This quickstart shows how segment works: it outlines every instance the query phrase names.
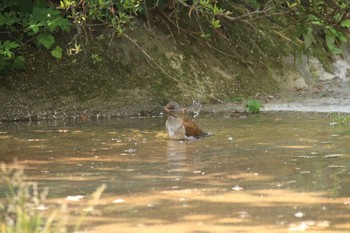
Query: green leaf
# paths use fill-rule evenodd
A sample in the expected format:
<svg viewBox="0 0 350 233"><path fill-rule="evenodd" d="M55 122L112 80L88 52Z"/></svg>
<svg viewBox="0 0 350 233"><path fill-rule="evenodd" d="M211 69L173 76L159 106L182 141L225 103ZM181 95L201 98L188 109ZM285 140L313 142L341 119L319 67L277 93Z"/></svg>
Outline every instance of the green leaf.
<svg viewBox="0 0 350 233"><path fill-rule="evenodd" d="M56 46L56 47L55 49L51 51L51 55L56 58L59 59L63 58L62 57L62 48L60 46Z"/></svg>
<svg viewBox="0 0 350 233"><path fill-rule="evenodd" d="M19 47L19 44L14 41L11 41L7 40L3 43L2 47L8 50L9 50Z"/></svg>
<svg viewBox="0 0 350 233"><path fill-rule="evenodd" d="M7 18L2 15L4 14L0 14L0 26L5 25L7 20L5 19Z"/></svg>
<svg viewBox="0 0 350 233"><path fill-rule="evenodd" d="M0 55L3 55L5 57L10 58L10 59L14 57L14 53L12 51L8 50L2 50L4 51L0 51Z"/></svg>
<svg viewBox="0 0 350 233"><path fill-rule="evenodd" d="M334 35L330 33L326 33L326 38L325 36L326 42L326 44L328 48L330 48L334 47L335 37Z"/></svg>
<svg viewBox="0 0 350 233"><path fill-rule="evenodd" d="M201 36L201 38L206 39L210 38L210 36L212 35L203 33L199 36Z"/></svg>
<svg viewBox="0 0 350 233"><path fill-rule="evenodd" d="M39 27L36 23L35 25L30 25L29 28L35 33L37 33L39 31Z"/></svg>
<svg viewBox="0 0 350 233"><path fill-rule="evenodd" d="M287 0L286 2L288 7L291 8L298 6L300 4L300 0L294 1L289 1Z"/></svg>
<svg viewBox="0 0 350 233"><path fill-rule="evenodd" d="M321 19L313 15L310 15L308 18L308 20L312 23L310 24L321 26L325 25L324 24Z"/></svg>
<svg viewBox="0 0 350 233"><path fill-rule="evenodd" d="M335 35L332 33L328 33L330 32L326 33L326 44L328 49L331 53L336 55L343 54L343 50L342 49L337 47L335 44Z"/></svg>
<svg viewBox="0 0 350 233"><path fill-rule="evenodd" d="M343 20L341 23L342 28L343 27L350 28L350 19L345 19L347 20Z"/></svg>
<svg viewBox="0 0 350 233"><path fill-rule="evenodd" d="M213 10L214 15L223 13L223 9L219 8L215 3Z"/></svg>
<svg viewBox="0 0 350 233"><path fill-rule="evenodd" d="M71 24L68 19L64 18L62 18L59 23L60 24L58 24L61 29L62 30L67 32L71 30L70 29Z"/></svg>
<svg viewBox="0 0 350 233"><path fill-rule="evenodd" d="M24 69L25 67L25 58L22 56L17 56L14 60L13 64L13 68L18 70L20 69Z"/></svg>
<svg viewBox="0 0 350 233"><path fill-rule="evenodd" d="M0 55L3 55L5 57L10 58L10 59L14 57L14 53L11 50L15 48L19 47L19 44L13 41L6 40L2 45L0 40Z"/></svg>
<svg viewBox="0 0 350 233"><path fill-rule="evenodd" d="M343 54L343 50L341 48L333 47L329 49L331 50L330 51L332 54L339 55Z"/></svg>
<svg viewBox="0 0 350 233"><path fill-rule="evenodd" d="M334 35L336 35L338 31L332 26L326 26L326 29Z"/></svg>
<svg viewBox="0 0 350 233"><path fill-rule="evenodd" d="M36 39L38 43L42 45L47 49L48 49L55 43L55 39L52 35L44 33L45 34L42 34L38 35Z"/></svg>
<svg viewBox="0 0 350 233"><path fill-rule="evenodd" d="M303 37L306 49L307 48L308 48L313 44L315 40L313 35L313 31L312 27L310 27L306 29L306 33L301 34L303 35Z"/></svg>
<svg viewBox="0 0 350 233"><path fill-rule="evenodd" d="M213 18L211 22L212 27L216 29L220 28L221 27L220 20L217 20Z"/></svg>
<svg viewBox="0 0 350 233"><path fill-rule="evenodd" d="M340 41L343 43L346 43L347 42L347 38L343 33L339 32L337 35L337 37L339 40Z"/></svg>

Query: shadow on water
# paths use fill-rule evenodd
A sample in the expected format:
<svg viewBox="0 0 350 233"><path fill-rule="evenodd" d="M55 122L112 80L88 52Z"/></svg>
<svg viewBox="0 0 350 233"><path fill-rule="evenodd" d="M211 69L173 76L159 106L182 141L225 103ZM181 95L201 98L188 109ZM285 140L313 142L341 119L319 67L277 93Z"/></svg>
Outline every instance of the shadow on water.
<svg viewBox="0 0 350 233"><path fill-rule="evenodd" d="M164 119L158 118L73 122L4 123L0 125L0 155L3 162L11 163L15 157L25 166L27 175L42 186L49 187L52 200L62 199L70 195L86 195L92 192L101 184L106 184L107 188L102 199L101 216L93 216L87 220L87 232L271 232L307 231L312 232L350 232L350 167L350 127L329 126L330 119L321 114L281 113L270 113L241 119L226 117L210 117L199 119L199 123L203 128L213 132L214 136L195 141L172 141L167 139L164 133ZM84 205L84 199L77 204Z"/></svg>

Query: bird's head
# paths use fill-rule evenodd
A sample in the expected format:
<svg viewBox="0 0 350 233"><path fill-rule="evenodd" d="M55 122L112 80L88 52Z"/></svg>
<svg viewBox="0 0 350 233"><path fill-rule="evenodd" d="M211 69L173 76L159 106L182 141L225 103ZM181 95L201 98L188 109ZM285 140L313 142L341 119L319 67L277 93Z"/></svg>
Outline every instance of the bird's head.
<svg viewBox="0 0 350 233"><path fill-rule="evenodd" d="M180 105L175 102L169 102L165 107L164 105L163 110L169 115L176 118L179 117L181 117L184 113L183 109L180 106Z"/></svg>

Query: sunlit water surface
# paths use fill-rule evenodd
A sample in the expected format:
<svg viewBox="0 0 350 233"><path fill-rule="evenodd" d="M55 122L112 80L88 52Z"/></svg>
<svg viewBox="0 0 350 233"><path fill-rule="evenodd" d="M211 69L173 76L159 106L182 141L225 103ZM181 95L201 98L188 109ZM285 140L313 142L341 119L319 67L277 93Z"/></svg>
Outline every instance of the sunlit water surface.
<svg viewBox="0 0 350 233"><path fill-rule="evenodd" d="M80 195L86 197L102 184L108 185L98 207L102 215L87 217L83 231L88 232L189 232L193 233L218 232L350 232L350 126L331 126L329 117L321 114L281 113L267 113L243 118L234 118L221 115L196 119L202 128L212 132L215 136L193 141L171 141L166 138L163 118L128 119L75 122L66 121L21 123L0 123L0 157L3 162L12 163L15 158L25 167L26 175L38 182L41 187L49 187L49 199L55 202L66 201L69 206L86 205L86 198L73 200Z"/></svg>

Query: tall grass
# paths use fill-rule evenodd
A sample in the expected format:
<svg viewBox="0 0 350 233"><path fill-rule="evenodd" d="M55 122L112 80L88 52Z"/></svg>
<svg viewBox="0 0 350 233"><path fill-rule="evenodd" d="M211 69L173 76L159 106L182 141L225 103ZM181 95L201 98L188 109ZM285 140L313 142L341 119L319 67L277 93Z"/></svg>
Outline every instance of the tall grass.
<svg viewBox="0 0 350 233"><path fill-rule="evenodd" d="M48 189L46 188L39 190L37 182L30 182L24 173L23 168L11 168L1 163L0 186L0 213L0 233L64 233L68 232L68 224L69 214L66 204L62 204L49 208L44 204L48 194ZM105 188L104 184L92 194L87 206L82 213L73 229L77 232L83 221L84 216L95 207L99 203L97 202Z"/></svg>
<svg viewBox="0 0 350 233"><path fill-rule="evenodd" d="M331 112L330 117L332 121L331 125L335 125L339 124L344 125L350 125L350 115L348 114L336 113L332 113Z"/></svg>

